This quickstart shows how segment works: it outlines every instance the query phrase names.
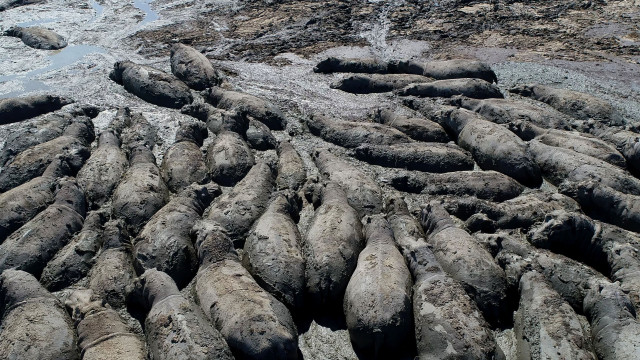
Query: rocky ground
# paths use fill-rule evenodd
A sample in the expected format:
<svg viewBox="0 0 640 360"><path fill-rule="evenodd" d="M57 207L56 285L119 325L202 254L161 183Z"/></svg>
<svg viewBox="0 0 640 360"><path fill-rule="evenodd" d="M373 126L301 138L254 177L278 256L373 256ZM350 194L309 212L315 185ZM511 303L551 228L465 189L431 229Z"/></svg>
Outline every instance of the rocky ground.
<svg viewBox="0 0 640 360"><path fill-rule="evenodd" d="M353 94L330 88L330 84L345 77L345 73L318 74L312 68L326 57L416 60L478 59L489 64L497 76L499 89L507 98L521 100L552 111L549 105L510 93L509 89L519 84L536 83L591 94L612 104L624 119L626 128L634 130L640 120L640 8L639 0L605 1L400 1L292 1L176 0L130 1L92 0L88 2L53 0L0 11L0 31L15 26L42 26L55 31L69 42L62 50L33 50L16 37L0 36L0 99L37 94L56 94L74 99L77 103L97 106L101 112L92 120L97 135L108 127L121 106L141 113L157 129L159 137L153 151L159 166L180 125L194 120L178 110L153 105L130 93L108 77L116 61L129 60L171 73L168 48L178 41L201 51L226 78L225 88L251 94L274 104L284 111L289 123L284 131L272 131L277 141L290 141L303 159L308 178L321 177L311 154L324 147L380 184L385 198L402 194L414 215L435 196L400 192L389 183L403 170L369 164L354 158L352 150L331 143L311 134L305 124L317 111L336 119L364 121L371 111L386 107L400 114L417 114L402 105L402 98L392 93ZM340 312L327 318L296 315L301 355L308 359L357 359ZM538 311L533 304L520 305L532 294L519 295L517 285L509 284L505 322L490 329L507 360L517 358L518 321L515 325L511 312L521 308L520 317ZM314 207L306 201L297 226L304 238L315 214ZM134 309L119 308L119 313L137 333L144 333ZM23 128L27 121L0 126L0 149L11 134ZM591 333L589 311L576 308L578 326ZM91 286L87 277L55 295L64 302L75 288ZM512 278L515 265L497 252L492 254ZM578 256L577 260L587 264L615 280L605 267ZM277 159L275 150L253 151L257 159ZM193 282L180 292L193 301L196 286ZM543 193L557 193L557 188L546 180L540 188ZM508 229L516 238L525 238L528 228ZM576 325L563 323L566 327L556 334L567 338ZM205 102L200 93L192 91L196 103ZM533 286L531 291L546 294L549 290ZM452 218L457 226L464 227L464 219ZM540 245L562 255L568 252ZM206 140L203 149L213 140ZM538 190L526 189L525 194Z"/></svg>

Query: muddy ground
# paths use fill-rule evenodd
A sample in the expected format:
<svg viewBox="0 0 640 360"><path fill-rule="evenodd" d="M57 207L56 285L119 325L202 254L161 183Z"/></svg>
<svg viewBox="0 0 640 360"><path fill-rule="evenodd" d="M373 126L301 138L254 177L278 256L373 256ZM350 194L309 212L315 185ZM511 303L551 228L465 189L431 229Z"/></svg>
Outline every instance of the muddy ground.
<svg viewBox="0 0 640 360"><path fill-rule="evenodd" d="M353 95L329 88L329 84L342 76L312 73L313 64L328 56L426 60L430 59L475 58L488 62L496 72L502 91L518 83L537 82L594 94L611 102L632 125L640 119L640 0L596 1L445 1L285 1L181 0L127 1L106 0L76 1L50 0L45 4L25 6L0 13L0 31L15 25L40 25L54 30L69 40L68 48L53 52L28 48L17 38L0 36L0 98L39 93L52 93L69 96L80 102L96 105L104 110L95 120L97 131L105 127L120 106L129 106L135 111L140 111L159 128L162 142L154 149L159 163L166 148L171 145L178 122L189 118L176 110L155 107L127 92L108 78L108 73L116 60L127 59L169 71L168 48L172 42L184 42L204 52L226 76L229 83L239 90L268 99L282 107L292 121L286 131L274 132L278 140L289 139L304 158L310 175L317 173L309 154L316 147L328 147L382 182L394 170L365 164L347 156L347 151L311 135L304 128L303 121L314 110L345 119L360 120L378 106L404 110L392 94ZM300 348L306 359L351 359L355 357L346 331L338 325L312 323L300 338ZM510 330L499 332L499 343L509 358L512 354ZM0 146L8 133L22 124L0 126ZM299 225L304 232L313 211L306 207ZM426 200L423 196L413 196L408 199L414 211ZM385 185L386 193L396 191Z"/></svg>

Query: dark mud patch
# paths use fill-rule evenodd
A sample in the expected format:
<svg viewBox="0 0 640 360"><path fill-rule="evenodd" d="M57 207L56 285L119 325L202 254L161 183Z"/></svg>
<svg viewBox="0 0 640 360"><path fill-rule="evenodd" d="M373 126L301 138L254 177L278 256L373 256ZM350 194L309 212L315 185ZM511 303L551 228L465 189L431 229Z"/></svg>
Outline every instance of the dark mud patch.
<svg viewBox="0 0 640 360"><path fill-rule="evenodd" d="M312 55L332 47L343 45L356 46L366 44L376 47L395 39L429 41L433 46L431 57L446 58L448 50L460 46L476 46L510 48L535 52L549 59L559 59L575 61L607 61L603 53L626 57L640 55L638 21L640 13L632 1L546 1L538 0L526 2L504 1L471 4L467 1L439 1L427 2L414 0L372 1L286 1L239 1L222 12L218 8L196 14L196 19L187 21L181 26L169 26L151 31L141 31L133 38L141 44L144 55L153 55L162 48L153 45L179 38L201 48L219 48L217 57L224 60L266 61L283 52L291 52L304 56Z"/></svg>

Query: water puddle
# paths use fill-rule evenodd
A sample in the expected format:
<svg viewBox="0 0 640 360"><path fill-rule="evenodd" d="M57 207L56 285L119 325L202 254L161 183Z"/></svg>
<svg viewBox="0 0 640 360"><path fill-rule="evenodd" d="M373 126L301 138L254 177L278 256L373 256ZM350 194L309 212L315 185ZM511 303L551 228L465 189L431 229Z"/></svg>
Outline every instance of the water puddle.
<svg viewBox="0 0 640 360"><path fill-rule="evenodd" d="M17 26L22 27L27 27L40 25L48 23L55 22L56 20L57 19L49 18L45 18L43 19L39 19L18 23Z"/></svg>
<svg viewBox="0 0 640 360"><path fill-rule="evenodd" d="M20 82L20 90L18 90L3 94L0 94L0 98L8 98L17 97L30 92L41 91L48 90L50 87L42 81L36 80L26 79Z"/></svg>
<svg viewBox="0 0 640 360"><path fill-rule="evenodd" d="M29 92L41 90L46 90L50 87L41 81L33 79L37 76L51 71L58 70L75 63L79 61L87 55L97 53L104 53L107 51L101 47L86 45L70 45L57 52L53 53L48 59L51 62L47 66L30 71L24 74L19 74L0 76L0 84L6 82L15 81L20 83L22 90L12 92L4 94L0 94L0 98L12 97Z"/></svg>
<svg viewBox="0 0 640 360"><path fill-rule="evenodd" d="M138 25L141 27L148 23L152 22L160 18L159 17L158 13L154 11L151 7L151 3L154 0L134 0L134 6L144 12L145 15L142 22Z"/></svg>
<svg viewBox="0 0 640 360"><path fill-rule="evenodd" d="M89 3L89 4L94 10L95 11L95 15L93 17L90 21L90 23L92 23L96 21L102 14L104 11L104 6L103 6L99 4L94 0L90 0Z"/></svg>

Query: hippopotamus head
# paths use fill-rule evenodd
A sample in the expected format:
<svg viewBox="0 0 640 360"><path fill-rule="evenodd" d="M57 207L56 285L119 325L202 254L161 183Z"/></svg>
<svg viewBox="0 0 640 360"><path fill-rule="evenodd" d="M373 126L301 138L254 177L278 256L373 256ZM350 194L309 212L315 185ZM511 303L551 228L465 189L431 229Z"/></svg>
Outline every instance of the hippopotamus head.
<svg viewBox="0 0 640 360"><path fill-rule="evenodd" d="M89 289L81 288L71 293L65 303L66 308L70 313L73 320L77 321L81 320L92 313L102 311L106 304L103 300L94 295L93 291Z"/></svg>
<svg viewBox="0 0 640 360"><path fill-rule="evenodd" d="M196 238L195 243L201 267L205 268L210 265L228 259L232 259L239 260L239 258L232 241L226 234L223 227L212 221L199 221L192 229L192 238Z"/></svg>
<svg viewBox="0 0 640 360"><path fill-rule="evenodd" d="M175 43L171 45L170 50L170 56L174 56L175 53L182 49L187 49L188 47L180 43Z"/></svg>
<svg viewBox="0 0 640 360"><path fill-rule="evenodd" d="M136 279L134 287L132 291L132 296L135 295L139 299L143 299L147 308L148 309L169 296L180 294L179 290L172 278L167 274L154 268L146 270L140 277Z"/></svg>
<svg viewBox="0 0 640 360"><path fill-rule="evenodd" d="M520 120L514 120L508 124L508 129L525 141L529 141L535 138L538 134L534 126L528 122Z"/></svg>
<svg viewBox="0 0 640 360"><path fill-rule="evenodd" d="M126 60L124 61L119 61L114 64L114 68L110 73L109 75L110 79L119 84L122 84L122 73L132 64L134 64L130 61Z"/></svg>
<svg viewBox="0 0 640 360"><path fill-rule="evenodd" d="M195 143L200 147L203 145L203 141L208 137L208 130L204 123L200 122L190 122L186 123L181 123L175 136L175 142L185 141L189 141Z"/></svg>
<svg viewBox="0 0 640 360"><path fill-rule="evenodd" d="M534 86L529 84L525 84L527 85L519 85L509 89L509 92L514 93L520 95L524 97L531 97L534 91Z"/></svg>
<svg viewBox="0 0 640 360"><path fill-rule="evenodd" d="M17 26L7 29L4 33L4 35L7 36L16 37L20 37L23 29L24 28Z"/></svg>
<svg viewBox="0 0 640 360"><path fill-rule="evenodd" d="M328 73L333 72L333 71L338 64L340 64L341 60L337 58L333 57L330 57L320 62L314 67L313 71L317 73Z"/></svg>

